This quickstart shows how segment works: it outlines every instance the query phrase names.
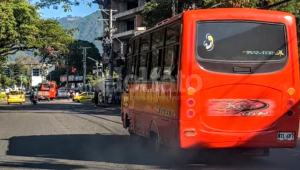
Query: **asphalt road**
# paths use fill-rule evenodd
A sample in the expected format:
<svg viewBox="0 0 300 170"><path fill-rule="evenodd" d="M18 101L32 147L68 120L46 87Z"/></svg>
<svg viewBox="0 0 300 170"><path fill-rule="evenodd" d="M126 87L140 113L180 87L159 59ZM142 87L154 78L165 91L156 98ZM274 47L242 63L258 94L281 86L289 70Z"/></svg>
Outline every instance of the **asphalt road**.
<svg viewBox="0 0 300 170"><path fill-rule="evenodd" d="M165 169L230 170L240 170L244 169L265 170L285 170L289 169L294 170L299 169L300 165L300 148L288 149L275 149L271 150L271 156L263 158L250 158L234 157L230 154L218 154L210 156L205 156L197 161L189 162L182 162L175 158L169 154L163 155L156 155L146 148L141 146L138 141L134 142L131 141L126 130L122 128L119 114L120 112L119 108L95 108L92 104L82 103L75 103L65 100L58 100L49 102L41 102L37 105L33 105L28 102L23 105L0 103L0 169L14 169L18 168L23 169L103 169L107 170L114 169ZM182 159L186 156L182 154Z"/></svg>

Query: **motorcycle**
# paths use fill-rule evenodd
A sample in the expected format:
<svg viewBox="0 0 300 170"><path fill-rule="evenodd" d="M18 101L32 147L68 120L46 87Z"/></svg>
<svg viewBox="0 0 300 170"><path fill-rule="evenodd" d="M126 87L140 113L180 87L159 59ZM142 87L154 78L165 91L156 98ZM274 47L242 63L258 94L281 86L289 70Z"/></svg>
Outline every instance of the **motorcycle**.
<svg viewBox="0 0 300 170"><path fill-rule="evenodd" d="M37 103L37 97L35 96L33 96L33 99L32 97L31 101L35 106Z"/></svg>

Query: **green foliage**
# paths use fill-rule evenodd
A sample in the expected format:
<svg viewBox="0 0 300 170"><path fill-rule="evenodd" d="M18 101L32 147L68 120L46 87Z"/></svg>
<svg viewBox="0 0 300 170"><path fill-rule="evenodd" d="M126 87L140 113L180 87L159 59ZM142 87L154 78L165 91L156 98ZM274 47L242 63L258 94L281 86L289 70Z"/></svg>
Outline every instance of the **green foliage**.
<svg viewBox="0 0 300 170"><path fill-rule="evenodd" d="M48 80L50 80L50 75L51 77L51 81L56 82L60 82L60 77L61 75L65 75L66 73L66 69L62 68L58 69L57 69L49 73L46 78Z"/></svg>
<svg viewBox="0 0 300 170"><path fill-rule="evenodd" d="M0 96L0 100L3 100L7 98L7 95L5 93L1 93Z"/></svg>
<svg viewBox="0 0 300 170"><path fill-rule="evenodd" d="M146 4L143 14L147 26L152 27L159 22L168 18L172 16L171 4L171 0L153 0ZM222 2L223 4L217 7L224 8L260 8L277 3L283 1L281 0L243 0L226 0ZM269 10L274 10L286 12L293 14L297 20L298 40L300 40L300 11L299 13L300 5L300 1L292 0L292 1L273 7ZM180 14L183 11L187 10L194 6L199 9L204 8L210 7L217 4L222 1L218 0L204 0L203 3L195 4L196 1L192 0L178 0L178 10ZM300 46L300 41L298 41L298 45Z"/></svg>
<svg viewBox="0 0 300 170"><path fill-rule="evenodd" d="M10 87L17 83L16 80L10 78L5 75L1 75L1 80L0 78L1 83L1 87L3 88Z"/></svg>
<svg viewBox="0 0 300 170"><path fill-rule="evenodd" d="M100 61L101 57L99 53L99 51L95 46L94 44L89 42L80 40L77 40L73 42L75 43L70 44L68 48L69 48L70 53L69 54L69 64L70 68L76 68L77 72L75 73L81 72L83 69L83 64L82 62L83 58L82 49L78 49L81 47L92 47L88 49L87 50L87 57L89 57L95 59L96 61ZM94 65L95 67L95 62L87 58L86 64L87 66L87 74L92 72L93 68ZM69 73L72 74L70 69Z"/></svg>
<svg viewBox="0 0 300 170"><path fill-rule="evenodd" d="M34 46L34 43L38 34L38 29L36 25L39 19L39 15L37 11L37 8L31 5L24 0L9 0L4 2L0 3L0 29L1 27L0 36L0 55L3 56L13 53L21 48L29 49ZM22 47L25 43L27 47Z"/></svg>
<svg viewBox="0 0 300 170"><path fill-rule="evenodd" d="M51 20L47 20L41 19L36 6L31 5L25 0L7 0L7 1L0 3L0 56L4 56L14 54L18 51L34 50L38 50L44 58L54 59L49 56L57 56L55 52L67 52L67 44L71 43L73 39L69 34L68 36L68 31L62 28L57 21Z"/></svg>
<svg viewBox="0 0 300 170"><path fill-rule="evenodd" d="M103 78L99 78L98 76L98 78L93 75L89 74L88 73L87 78L89 81L88 85L89 84L91 86L92 86L101 81L105 79Z"/></svg>
<svg viewBox="0 0 300 170"><path fill-rule="evenodd" d="M151 27L153 26L159 22L172 16L171 5L171 1L165 0L152 0L152 1L146 4L145 9L143 12L143 15L145 20L147 24L147 26Z"/></svg>
<svg viewBox="0 0 300 170"><path fill-rule="evenodd" d="M48 8L53 7L53 9L58 9L58 5L63 4L62 7L63 8L65 12L72 11L71 5L72 6L77 6L81 4L85 4L89 6L93 5L89 2L84 1L86 0L41 0L41 1L36 3L36 5L42 8Z"/></svg>

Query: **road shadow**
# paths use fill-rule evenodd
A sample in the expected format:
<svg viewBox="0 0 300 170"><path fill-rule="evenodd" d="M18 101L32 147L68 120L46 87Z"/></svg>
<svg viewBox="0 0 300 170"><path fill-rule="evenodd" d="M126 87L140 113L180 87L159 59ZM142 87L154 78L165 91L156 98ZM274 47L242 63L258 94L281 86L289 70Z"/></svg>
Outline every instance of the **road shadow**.
<svg viewBox="0 0 300 170"><path fill-rule="evenodd" d="M73 160L95 161L122 164L151 165L158 167L181 169L193 169L196 167L202 169L218 168L241 169L249 168L255 165L256 169L261 169L266 167L271 168L277 168L280 166L275 163L269 164L265 157L256 159L252 158L244 158L226 154L202 155L204 159L198 159L196 160L184 154L182 154L177 157L168 153L162 154L156 154L146 146L142 145L141 140L136 141L132 141L129 136L121 135L80 134L78 135L54 135L32 136L27 136L13 137L8 139L9 143L8 150L6 154L12 156L39 157ZM187 165L194 162L194 166Z"/></svg>
<svg viewBox="0 0 300 170"><path fill-rule="evenodd" d="M55 111L52 113L59 112L65 112L65 111L69 112L73 112L85 114L89 114L110 115L114 116L115 115L120 116L119 111L121 110L118 108L102 108L96 107L92 104L80 103L68 103L60 102L62 103L56 102L56 103L49 101L51 102L43 101L45 102L40 102L36 105L30 104L18 105L20 104L12 104L8 105L4 104L0 105L0 109L2 112L9 111L33 111L36 113L43 113L44 110L48 111L44 113L49 113L49 109L50 110ZM118 114L113 114L114 111L118 111Z"/></svg>
<svg viewBox="0 0 300 170"><path fill-rule="evenodd" d="M36 168L41 169L63 169L61 170L70 169L82 169L86 167L84 166L78 165L74 165L64 164L52 162L34 161L0 161L0 167L7 167L16 169L19 168L28 168L32 169Z"/></svg>

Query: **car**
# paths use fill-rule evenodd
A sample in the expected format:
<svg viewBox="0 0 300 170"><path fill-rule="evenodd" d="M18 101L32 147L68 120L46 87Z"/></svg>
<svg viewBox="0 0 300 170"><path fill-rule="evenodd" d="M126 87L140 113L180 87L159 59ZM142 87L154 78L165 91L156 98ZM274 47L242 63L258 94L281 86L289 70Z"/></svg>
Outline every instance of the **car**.
<svg viewBox="0 0 300 170"><path fill-rule="evenodd" d="M67 98L68 97L67 92L66 90L58 90L57 94L57 98Z"/></svg>
<svg viewBox="0 0 300 170"><path fill-rule="evenodd" d="M19 103L21 106L24 102L25 104L25 96L24 92L17 90L12 90L8 93L7 100L7 104L9 105L11 103Z"/></svg>
<svg viewBox="0 0 300 170"><path fill-rule="evenodd" d="M94 100L94 92L83 92L77 96L76 95L73 99L74 102L93 102Z"/></svg>

